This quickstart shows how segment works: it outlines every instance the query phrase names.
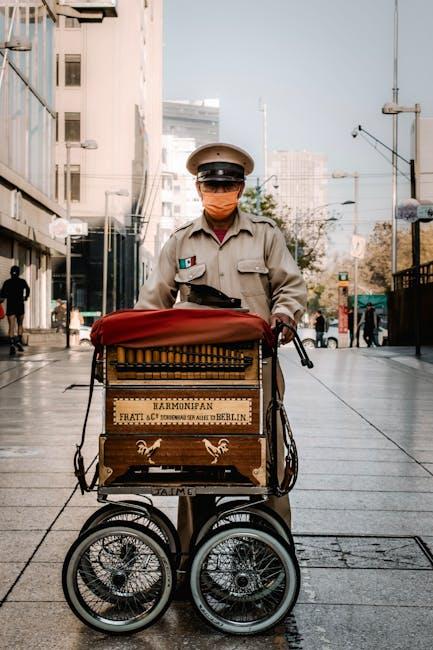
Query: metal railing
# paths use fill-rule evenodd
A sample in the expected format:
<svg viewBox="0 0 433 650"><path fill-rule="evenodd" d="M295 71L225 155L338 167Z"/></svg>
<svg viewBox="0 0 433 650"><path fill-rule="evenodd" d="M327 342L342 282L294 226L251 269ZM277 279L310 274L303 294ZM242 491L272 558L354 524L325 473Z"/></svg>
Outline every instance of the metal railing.
<svg viewBox="0 0 433 650"><path fill-rule="evenodd" d="M411 288L416 286L416 267L411 267L411 268L403 270L394 274L394 288L397 290ZM419 283L422 285L433 284L433 260L420 265L419 270Z"/></svg>

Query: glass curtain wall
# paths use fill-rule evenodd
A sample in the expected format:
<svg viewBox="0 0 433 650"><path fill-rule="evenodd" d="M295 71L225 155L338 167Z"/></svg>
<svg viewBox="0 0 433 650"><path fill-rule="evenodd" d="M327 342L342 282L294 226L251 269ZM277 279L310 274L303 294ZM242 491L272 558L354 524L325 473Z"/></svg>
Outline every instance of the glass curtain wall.
<svg viewBox="0 0 433 650"><path fill-rule="evenodd" d="M55 132L54 91L55 72L54 35L54 23L41 0L21 0L18 4L12 3L0 6L0 41L7 41L10 33L12 37L21 36L29 39L32 47L31 51L23 52L15 52L11 50L0 50L0 68L2 72L0 78L0 161L15 171L51 198L54 196L54 142Z"/></svg>

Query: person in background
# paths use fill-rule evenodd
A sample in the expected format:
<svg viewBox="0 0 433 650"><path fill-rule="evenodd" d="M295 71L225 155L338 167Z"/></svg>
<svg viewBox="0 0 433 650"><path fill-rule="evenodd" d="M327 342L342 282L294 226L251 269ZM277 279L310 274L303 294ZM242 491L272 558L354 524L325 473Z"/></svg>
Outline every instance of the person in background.
<svg viewBox="0 0 433 650"><path fill-rule="evenodd" d="M325 319L323 315L321 310L318 310L315 321L316 341L315 343L316 347L321 347L321 348L325 347L324 337L325 327Z"/></svg>
<svg viewBox="0 0 433 650"><path fill-rule="evenodd" d="M28 300L30 293L30 289L27 283L24 279L19 277L20 273L19 267L15 265L10 268L10 278L5 281L0 292L0 303L6 299L7 303L6 316L7 314L9 328L10 356L15 355L17 350L23 352L24 350L22 346L23 322L25 311L24 303ZM17 335L14 334L16 329Z"/></svg>
<svg viewBox="0 0 433 650"><path fill-rule="evenodd" d="M56 301L56 305L53 311L53 325L56 329L56 332L63 332L65 328L66 324L66 304L60 297Z"/></svg>
<svg viewBox="0 0 433 650"><path fill-rule="evenodd" d="M376 313L376 325L373 331L373 342L376 347L380 346L379 338L380 322L381 318L379 314Z"/></svg>
<svg viewBox="0 0 433 650"><path fill-rule="evenodd" d="M363 324L364 329L363 333L363 337L368 347L372 347L374 340L374 330L378 328L377 321L377 317L376 312L371 302L369 302L363 315L360 324L360 328Z"/></svg>
<svg viewBox="0 0 433 650"><path fill-rule="evenodd" d="M348 311L348 327L349 333L350 343L349 347L352 348L353 347L354 335L354 310L351 306Z"/></svg>
<svg viewBox="0 0 433 650"><path fill-rule="evenodd" d="M79 345L80 326L84 324L84 319L81 313L79 307L72 309L71 313L70 322L70 332L72 336L73 345Z"/></svg>

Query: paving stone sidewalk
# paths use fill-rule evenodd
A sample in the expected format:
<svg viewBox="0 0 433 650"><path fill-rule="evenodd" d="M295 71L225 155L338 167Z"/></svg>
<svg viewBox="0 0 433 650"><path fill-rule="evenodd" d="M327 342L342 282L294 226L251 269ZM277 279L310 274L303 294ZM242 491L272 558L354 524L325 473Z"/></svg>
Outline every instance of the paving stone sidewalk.
<svg viewBox="0 0 433 650"><path fill-rule="evenodd" d="M79 437L86 403L90 364L90 352L30 349L20 358L10 360L0 349L0 646L8 649L59 648L159 649L204 648L217 642L219 650L245 648L324 650L432 649L433 630L433 470L433 370L431 349L422 362L413 358L411 350L384 349L376 350L313 350L314 370L302 369L293 350L283 350L280 355L286 382L286 406L296 438L300 457L300 476L292 495L293 525L302 571L302 591L292 616L271 633L253 638L225 637L203 624L189 603L173 604L162 620L149 630L127 638L112 638L89 630L76 619L64 602L61 585L61 568L64 557L85 519L97 508L95 495L82 496L76 491L71 459ZM96 388L85 451L88 464L95 458L101 417L101 390ZM175 522L176 500L167 498L158 503Z"/></svg>

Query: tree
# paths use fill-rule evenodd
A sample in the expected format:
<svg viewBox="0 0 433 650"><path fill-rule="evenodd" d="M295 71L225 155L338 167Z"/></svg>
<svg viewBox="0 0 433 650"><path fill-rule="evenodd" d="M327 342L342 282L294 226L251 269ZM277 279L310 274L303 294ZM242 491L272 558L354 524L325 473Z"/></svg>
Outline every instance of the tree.
<svg viewBox="0 0 433 650"><path fill-rule="evenodd" d="M390 221L376 223L367 241L366 256L360 263L360 282L365 285L371 292L382 293L392 290L391 257L392 226ZM411 230L406 224L402 224L398 230L397 239L397 257L399 270L409 269L412 265L412 243ZM433 260L433 229L432 224L421 224L421 263Z"/></svg>
<svg viewBox="0 0 433 650"><path fill-rule="evenodd" d="M260 193L260 214L272 219L283 233L288 248L294 257L296 246L298 251L298 264L301 270L312 273L321 269L325 249L324 245L329 231L335 218L329 218L328 213L307 211L294 215L290 208L279 209L276 201L272 194L264 194ZM249 187L244 193L241 203L241 209L252 214L257 214L257 190Z"/></svg>

